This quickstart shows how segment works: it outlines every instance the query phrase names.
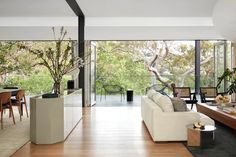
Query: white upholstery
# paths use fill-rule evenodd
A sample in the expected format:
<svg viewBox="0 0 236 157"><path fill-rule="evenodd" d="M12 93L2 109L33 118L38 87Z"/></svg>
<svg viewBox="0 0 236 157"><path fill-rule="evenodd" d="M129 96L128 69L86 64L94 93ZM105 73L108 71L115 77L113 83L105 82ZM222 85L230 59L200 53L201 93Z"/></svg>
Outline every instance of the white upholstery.
<svg viewBox="0 0 236 157"><path fill-rule="evenodd" d="M159 100L162 95L161 93L155 91L154 95L153 93L152 96L152 100L156 103L158 103ZM149 96L149 98L150 98L150 97Z"/></svg>
<svg viewBox="0 0 236 157"><path fill-rule="evenodd" d="M211 119L205 115L200 113L191 111L185 112L163 112L161 108L153 101L146 96L142 96L141 101L141 111L142 117L150 134L152 137L153 141L186 141L187 139L187 131L186 127L188 124L192 124L195 122L200 121L206 124L213 125L214 125L214 120Z"/></svg>
<svg viewBox="0 0 236 157"><path fill-rule="evenodd" d="M150 89L149 91L148 89L147 96L151 99L153 99L153 96L161 93L155 91L154 89Z"/></svg>
<svg viewBox="0 0 236 157"><path fill-rule="evenodd" d="M165 95L160 94L162 95L160 96L158 101L154 101L156 104L160 106L163 112L174 112L173 104L172 103L169 97Z"/></svg>

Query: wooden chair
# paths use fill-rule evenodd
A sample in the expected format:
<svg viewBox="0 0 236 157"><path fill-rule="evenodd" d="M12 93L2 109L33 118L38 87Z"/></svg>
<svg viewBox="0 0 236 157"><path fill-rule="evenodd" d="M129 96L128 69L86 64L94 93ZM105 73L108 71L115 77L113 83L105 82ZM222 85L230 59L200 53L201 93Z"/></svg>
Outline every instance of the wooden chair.
<svg viewBox="0 0 236 157"><path fill-rule="evenodd" d="M25 95L25 91L24 90L21 90L17 91L17 93L15 99L11 99L12 103L12 106L17 106L18 108L18 109L20 116L20 121L22 120L23 110L23 105L25 105L25 108L27 116L28 118L28 111L26 101Z"/></svg>
<svg viewBox="0 0 236 157"><path fill-rule="evenodd" d="M219 95L223 95L226 93L218 93L217 88L218 87L200 87L200 93L201 101L202 103L213 102L214 104L216 96Z"/></svg>
<svg viewBox="0 0 236 157"><path fill-rule="evenodd" d="M173 91L173 96L176 97L183 98L187 104L191 104L191 109L193 108L193 104L195 104L196 105L198 101L197 102L196 95L194 92L191 92L191 88L189 87L176 87L176 86L172 84L171 87L172 85Z"/></svg>
<svg viewBox="0 0 236 157"><path fill-rule="evenodd" d="M9 92L2 92L4 93L0 93L0 104L1 120L1 129L3 129L3 110L8 109L9 109L9 117L11 114L13 118L13 122L15 125L15 121L12 107L11 98L11 93Z"/></svg>

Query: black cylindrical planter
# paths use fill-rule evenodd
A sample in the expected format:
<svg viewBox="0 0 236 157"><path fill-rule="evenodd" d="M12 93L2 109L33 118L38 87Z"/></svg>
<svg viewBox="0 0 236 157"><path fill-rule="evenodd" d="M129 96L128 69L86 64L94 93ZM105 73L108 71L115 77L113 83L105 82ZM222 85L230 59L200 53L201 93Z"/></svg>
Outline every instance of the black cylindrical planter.
<svg viewBox="0 0 236 157"><path fill-rule="evenodd" d="M127 101L133 101L133 90L132 89L128 89L127 92Z"/></svg>
<svg viewBox="0 0 236 157"><path fill-rule="evenodd" d="M67 89L74 89L74 80L68 80L67 83Z"/></svg>

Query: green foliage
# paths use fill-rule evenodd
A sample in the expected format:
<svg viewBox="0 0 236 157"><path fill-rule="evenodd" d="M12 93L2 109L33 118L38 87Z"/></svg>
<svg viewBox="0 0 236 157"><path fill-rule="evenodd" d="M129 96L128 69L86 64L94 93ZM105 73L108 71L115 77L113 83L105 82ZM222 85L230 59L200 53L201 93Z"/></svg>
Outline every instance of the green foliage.
<svg viewBox="0 0 236 157"><path fill-rule="evenodd" d="M20 48L25 50L29 52L34 55L37 59L37 65L40 65L46 67L49 72L54 82L54 87L53 85L54 93L60 94L60 86L63 76L70 72L71 72L72 69L82 67L82 59L79 57L74 56L74 53L72 48L73 44L72 40L66 41L65 42L65 37L67 33L67 32L62 26L60 30L59 38L56 38L54 27L53 30L55 40L50 42L51 44L48 46L45 45L37 48L38 47L32 47L27 44L23 43L19 46Z"/></svg>
<svg viewBox="0 0 236 157"><path fill-rule="evenodd" d="M160 75L161 79L169 84L174 83L178 86L190 86L193 90L195 86L195 50L194 41L101 41L97 43L97 93L100 91L102 84L117 84L122 86L127 89L128 88L133 88L136 94L143 94L145 88L151 85L151 75L148 71L148 65L156 54L158 57L154 64L157 71ZM212 41L201 41L201 86L213 86L214 82L214 62L213 58L214 42ZM157 80L157 85L161 82Z"/></svg>
<svg viewBox="0 0 236 157"><path fill-rule="evenodd" d="M26 90L27 93L25 94L30 95L36 95L51 92L52 90L53 81L48 71L47 70L42 68L42 71L33 73L29 76L25 77L22 77L22 75L18 75L10 77L7 80L2 86L17 86L21 88ZM72 77L65 75L62 82L62 86L63 86L65 90L67 81L68 80Z"/></svg>
<svg viewBox="0 0 236 157"><path fill-rule="evenodd" d="M18 42L11 42L7 41L5 42L0 42L0 72L1 78L2 80L6 79L6 75L15 72L13 73L23 74L23 75L27 73L29 71L31 71L32 65L34 61L32 60L32 56L24 52L19 51L18 46Z"/></svg>
<svg viewBox="0 0 236 157"><path fill-rule="evenodd" d="M236 78L235 76L236 72L236 68L233 68L232 72L228 67L218 79L217 88L220 88L220 86L222 82L223 81L225 80L229 82L229 87L227 89L227 93L231 94L236 92Z"/></svg>
<svg viewBox="0 0 236 157"><path fill-rule="evenodd" d="M124 89L132 88L136 94L144 94L146 87L148 87L152 84L151 80L152 74L148 70L148 64L154 55L158 54L158 59L155 63L157 69L164 81L170 83L174 82L178 86L189 86L194 88L194 76L195 52L194 44L188 42L172 41L102 41L97 43L97 69L96 82L97 94L100 94L103 84L116 84L126 88ZM30 95L46 93L52 90L53 81L48 70L44 67L37 65L41 60L25 50L18 50L19 42L0 42L0 82L2 86L19 86L27 91ZM201 86L214 86L214 60L213 56L214 48L214 42L205 41L201 41ZM55 51L49 48L55 47L60 48L53 42L23 42L26 46L30 46L34 50L41 50L41 52ZM63 84L66 88L66 80L71 79L69 76L63 75ZM68 44L63 44L63 49L67 48ZM169 51L167 54L165 44L167 44ZM42 54L45 55L51 56L48 54Z"/></svg>
<svg viewBox="0 0 236 157"><path fill-rule="evenodd" d="M4 85L5 86L17 86L21 88L26 90L28 95L41 94L46 93L52 91L52 83L53 83L49 73L47 71L43 71L43 72L36 73L32 73L29 77L23 78L19 75L10 77L6 82Z"/></svg>
<svg viewBox="0 0 236 157"><path fill-rule="evenodd" d="M134 89L136 95L137 94L143 94L148 84L150 84L150 78L148 72L144 67L144 61L139 62L139 61L134 60L134 59L131 54L132 54L132 50L127 47L126 42L122 42L117 44L117 42L98 42L97 45L97 71L96 82L97 94L100 94L101 89L103 84L116 84L121 86L126 89L130 88Z"/></svg>
<svg viewBox="0 0 236 157"><path fill-rule="evenodd" d="M25 50L18 48L24 44L33 48L38 49L44 50L45 49L53 46L54 42L29 42L31 41L23 42L10 42L6 41L4 42L0 42L0 84L2 87L7 86L18 86L26 90L29 95L41 94L47 92L51 92L53 83L52 79L48 70L41 66L37 64L41 59L34 56L34 55ZM66 85L66 81L71 78L69 76L63 75L62 83L65 89ZM66 44L63 44L63 48L65 48Z"/></svg>

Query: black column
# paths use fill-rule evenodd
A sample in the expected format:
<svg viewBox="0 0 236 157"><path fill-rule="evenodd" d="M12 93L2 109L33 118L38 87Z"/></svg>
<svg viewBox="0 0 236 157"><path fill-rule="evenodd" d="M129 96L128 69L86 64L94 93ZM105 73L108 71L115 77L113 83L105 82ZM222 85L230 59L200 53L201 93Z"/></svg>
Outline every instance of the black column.
<svg viewBox="0 0 236 157"><path fill-rule="evenodd" d="M76 1L77 0L66 0L66 1L75 14L78 16L78 46L79 44L78 49L79 57L80 57L84 59L85 48L84 45L85 42L84 41L85 18L85 17L81 9ZM84 67L80 69L79 80L79 88L82 88L82 105L84 108L85 104L84 97L85 96L85 92L84 87L85 89L84 78Z"/></svg>
<svg viewBox="0 0 236 157"><path fill-rule="evenodd" d="M78 19L79 24L78 33L79 51L78 50L79 54L79 58L80 57L84 59L85 48L84 43L85 43L84 40L84 28L85 20L84 16L79 16ZM85 104L85 97L84 99L85 93L85 83L84 79L85 75L84 71L84 67L83 66L80 70L79 79L79 88L82 88L82 105L84 108Z"/></svg>
<svg viewBox="0 0 236 157"><path fill-rule="evenodd" d="M200 87L200 40L195 40L195 92L198 93L199 93Z"/></svg>

